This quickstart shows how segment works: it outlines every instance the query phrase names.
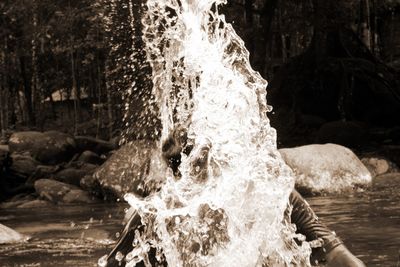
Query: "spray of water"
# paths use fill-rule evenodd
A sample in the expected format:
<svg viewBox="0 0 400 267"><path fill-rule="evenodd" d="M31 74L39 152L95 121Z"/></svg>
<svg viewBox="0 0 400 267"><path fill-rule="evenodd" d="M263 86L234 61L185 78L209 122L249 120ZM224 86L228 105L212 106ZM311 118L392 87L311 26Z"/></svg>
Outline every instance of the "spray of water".
<svg viewBox="0 0 400 267"><path fill-rule="evenodd" d="M125 258L129 267L143 260L146 266L151 266L147 254L151 247L156 249L158 258L164 257L169 266L308 266L310 249L306 241L299 245L295 242L295 226L289 223L285 214L288 204L288 198L294 184L292 172L285 164L277 151L275 130L271 128L266 114L270 107L266 103L266 81L250 67L248 53L243 42L218 11L218 6L226 1L220 0L147 0L147 13L143 19L144 29L143 35L147 57L152 69L153 93L159 106L163 128L161 142L175 129L183 129L189 143L193 148L188 156L183 153L178 177L168 170L161 190L143 200L128 194L125 198L140 214L147 230L136 233L133 249Z"/></svg>

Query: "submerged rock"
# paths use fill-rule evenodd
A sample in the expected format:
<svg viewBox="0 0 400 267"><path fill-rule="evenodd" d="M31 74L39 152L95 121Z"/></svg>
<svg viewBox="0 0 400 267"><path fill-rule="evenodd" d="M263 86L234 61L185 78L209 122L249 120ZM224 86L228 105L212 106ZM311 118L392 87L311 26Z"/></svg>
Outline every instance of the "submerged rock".
<svg viewBox="0 0 400 267"><path fill-rule="evenodd" d="M118 150L94 173L93 177L85 177L81 184L85 189L98 191L100 187L102 192L96 192L109 199L122 198L126 193L131 192L143 197L150 192L159 184L159 180L157 180L157 175L148 175L151 169L152 170L160 169L163 163L161 159L157 157L152 157L155 150L155 144L148 141L140 140L123 146ZM147 181L146 177L151 176L152 180Z"/></svg>
<svg viewBox="0 0 400 267"><path fill-rule="evenodd" d="M0 224L0 244L4 244L11 243L20 242L26 240L26 237L22 235L14 230L2 224Z"/></svg>
<svg viewBox="0 0 400 267"><path fill-rule="evenodd" d="M342 146L333 144L317 145L314 144L300 147L283 149L279 150L284 160L293 170L296 176L296 188L303 193L308 193L317 194L322 192L327 193L339 192L348 190L360 185L368 185L371 181L371 174L365 166L351 150Z"/></svg>
<svg viewBox="0 0 400 267"><path fill-rule="evenodd" d="M55 131L42 132L28 131L26 132L18 132L11 135L9 142L9 148L11 153L27 153L35 159L46 164L54 164L67 161L76 153L76 146L74 138L67 134Z"/></svg>
<svg viewBox="0 0 400 267"><path fill-rule="evenodd" d="M87 192L82 190L78 187L73 185L66 184L61 182L48 179L41 179L36 181L34 185L35 189L39 196L51 202L56 203L94 203L98 201Z"/></svg>

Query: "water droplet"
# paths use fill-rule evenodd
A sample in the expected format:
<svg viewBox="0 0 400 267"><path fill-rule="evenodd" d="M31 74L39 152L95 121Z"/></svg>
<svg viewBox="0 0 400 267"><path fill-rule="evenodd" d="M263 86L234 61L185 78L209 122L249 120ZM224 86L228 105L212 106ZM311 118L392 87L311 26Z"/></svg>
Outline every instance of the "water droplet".
<svg viewBox="0 0 400 267"><path fill-rule="evenodd" d="M99 259L97 265L98 263L98 267L106 267L107 265L107 259L108 255L105 255L103 256Z"/></svg>
<svg viewBox="0 0 400 267"><path fill-rule="evenodd" d="M115 256L115 259L119 262L121 262L123 260L124 256L120 251L118 251Z"/></svg>

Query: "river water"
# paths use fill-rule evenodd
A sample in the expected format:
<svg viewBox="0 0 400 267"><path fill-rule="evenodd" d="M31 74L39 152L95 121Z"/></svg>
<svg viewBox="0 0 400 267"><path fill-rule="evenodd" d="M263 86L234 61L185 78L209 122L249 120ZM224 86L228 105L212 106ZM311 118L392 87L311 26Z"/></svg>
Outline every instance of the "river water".
<svg viewBox="0 0 400 267"><path fill-rule="evenodd" d="M54 206L45 208L25 209L0 209L0 222L18 231L31 237L30 241L23 243L4 245L0 245L0 266L96 266L98 259L113 247L111 243L118 235L118 231L122 230L122 221L127 204L103 204L99 205ZM348 247L369 266L400 266L400 193L398 189L400 185L400 176L374 182L372 190L337 196L325 196L308 198L309 202L321 219L343 239Z"/></svg>

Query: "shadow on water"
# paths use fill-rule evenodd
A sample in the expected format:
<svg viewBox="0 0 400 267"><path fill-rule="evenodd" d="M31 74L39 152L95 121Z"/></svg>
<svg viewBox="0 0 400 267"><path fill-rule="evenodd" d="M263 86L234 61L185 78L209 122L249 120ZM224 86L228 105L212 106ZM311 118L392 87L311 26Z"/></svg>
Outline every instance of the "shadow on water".
<svg viewBox="0 0 400 267"><path fill-rule="evenodd" d="M6 209L0 210L0 222L32 238L28 242L8 245L0 245L0 261L2 266L96 266L98 259L109 251L122 227L122 222L126 205L120 204L101 204L103 205L56 206L48 208L22 209ZM380 181L374 184L371 190L350 195L314 197L307 199L321 219L343 239L348 247L369 266L400 266L400 190L399 192L400 178L395 181Z"/></svg>

